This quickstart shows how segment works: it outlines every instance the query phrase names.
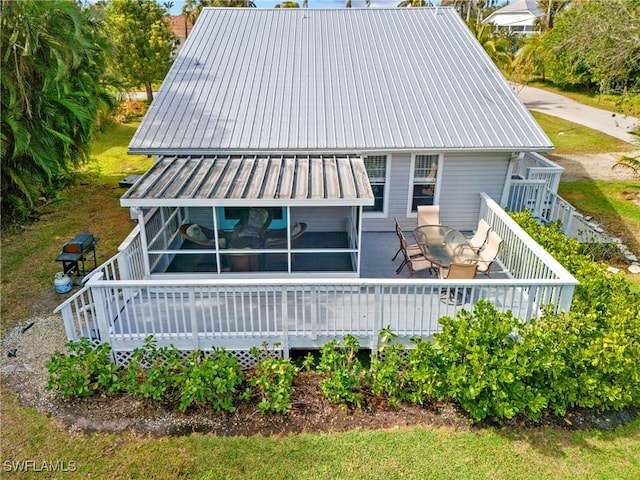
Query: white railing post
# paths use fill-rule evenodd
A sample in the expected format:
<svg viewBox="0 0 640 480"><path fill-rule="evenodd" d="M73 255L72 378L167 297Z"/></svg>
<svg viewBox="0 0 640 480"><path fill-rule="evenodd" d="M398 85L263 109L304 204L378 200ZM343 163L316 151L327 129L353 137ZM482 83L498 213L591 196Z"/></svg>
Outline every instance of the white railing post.
<svg viewBox="0 0 640 480"><path fill-rule="evenodd" d="M282 289L281 313L282 329L282 346L283 356L285 359L289 358L289 342L288 319L288 294L287 289Z"/></svg>
<svg viewBox="0 0 640 480"><path fill-rule="evenodd" d="M315 341L317 338L318 311L319 306L318 303L318 297L317 286L313 286L311 289L310 294L311 303L310 307L311 335L311 339Z"/></svg>
<svg viewBox="0 0 640 480"><path fill-rule="evenodd" d="M382 290L383 287L380 285L375 285L374 290L374 312L373 331L371 349L372 353L377 354L379 346L379 335L382 328L382 317L384 309Z"/></svg>
<svg viewBox="0 0 640 480"><path fill-rule="evenodd" d="M74 314L71 307L71 304L65 304L61 310L66 335L69 340L77 341L79 337L78 337L75 326L74 319Z"/></svg>
<svg viewBox="0 0 640 480"><path fill-rule="evenodd" d="M573 285L566 285L562 287L562 291L558 302L557 309L558 312L562 311L569 312L570 310L574 292L576 287Z"/></svg>
<svg viewBox="0 0 640 480"><path fill-rule="evenodd" d="M190 319L191 330L192 342L194 350L199 349L199 343L198 324L196 304L195 291L195 287L189 287L188 290L189 305Z"/></svg>
<svg viewBox="0 0 640 480"><path fill-rule="evenodd" d="M91 285L90 288L95 308L95 313L96 317L95 319L99 338L101 343L111 343L109 321L108 323L107 314L106 301L104 293L106 287ZM101 277L102 273L98 276Z"/></svg>

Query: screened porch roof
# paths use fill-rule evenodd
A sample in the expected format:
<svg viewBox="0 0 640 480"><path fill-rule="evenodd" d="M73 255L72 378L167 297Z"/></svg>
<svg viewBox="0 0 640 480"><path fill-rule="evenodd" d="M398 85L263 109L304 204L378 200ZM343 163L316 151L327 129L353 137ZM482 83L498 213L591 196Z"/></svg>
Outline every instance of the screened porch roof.
<svg viewBox="0 0 640 480"><path fill-rule="evenodd" d="M160 156L156 162L121 198L121 205L127 207L192 206L288 206L304 205L345 206L362 206L373 205L374 198L362 157L343 155L293 155L285 156L263 155L229 155L189 156Z"/></svg>

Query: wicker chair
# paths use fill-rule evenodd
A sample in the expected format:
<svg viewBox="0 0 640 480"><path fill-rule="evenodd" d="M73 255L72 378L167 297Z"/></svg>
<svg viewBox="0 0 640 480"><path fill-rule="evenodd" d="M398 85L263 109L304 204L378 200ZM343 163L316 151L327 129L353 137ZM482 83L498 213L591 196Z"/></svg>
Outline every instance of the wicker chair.
<svg viewBox="0 0 640 480"><path fill-rule="evenodd" d="M180 226L179 231L180 235L185 239L199 246L207 248L215 248L216 244L215 232L212 229L195 224L186 223ZM218 236L220 240L220 248L226 248L226 237L223 232L219 231ZM201 233L201 235L197 235L198 229Z"/></svg>
<svg viewBox="0 0 640 480"><path fill-rule="evenodd" d="M260 243L263 244L266 239L266 233L272 219L271 212L269 209L259 208L249 208L246 215L235 225L233 232L233 240L244 237L255 237L260 239Z"/></svg>
<svg viewBox="0 0 640 480"><path fill-rule="evenodd" d="M287 228L280 229L274 229L267 232L264 244L264 248L271 249L287 249ZM307 225L308 224L300 222L292 226L291 231L290 243L292 249L295 247L298 241L306 231ZM287 254L283 253L270 253L265 255L264 260L267 264L272 263L287 262ZM294 261L294 257L292 253L292 264Z"/></svg>

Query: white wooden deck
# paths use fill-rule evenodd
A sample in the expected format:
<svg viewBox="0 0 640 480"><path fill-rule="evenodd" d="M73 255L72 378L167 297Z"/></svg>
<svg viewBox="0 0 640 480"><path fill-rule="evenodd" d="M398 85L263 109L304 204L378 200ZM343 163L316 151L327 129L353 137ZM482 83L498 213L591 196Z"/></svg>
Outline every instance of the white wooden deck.
<svg viewBox="0 0 640 480"><path fill-rule="evenodd" d="M542 307L551 304L557 309L569 309L576 280L538 245L503 211L487 197L483 197L482 216L504 240L498 260L492 271L492 279L479 274L474 280L439 280L426 271L410 276L407 267L398 275L394 272L402 259L391 260L399 245L394 233L365 233L363 242L360 278L318 278L253 278L145 279L140 263L141 240L139 235L131 235L118 255L101 266L83 289L60 306L69 340L83 336L111 344L116 360L125 362L133 349L142 345L148 335L153 335L160 345L173 345L182 350L207 350L217 345L236 351L244 351L263 342L281 342L283 355L296 348L317 348L330 340L350 334L356 335L364 348L376 348L380 330L388 325L406 343L414 336L426 338L439 330L438 319L444 316L454 316L462 308L470 310L479 299L486 299L502 311L510 310L519 318L528 319L538 314Z"/></svg>

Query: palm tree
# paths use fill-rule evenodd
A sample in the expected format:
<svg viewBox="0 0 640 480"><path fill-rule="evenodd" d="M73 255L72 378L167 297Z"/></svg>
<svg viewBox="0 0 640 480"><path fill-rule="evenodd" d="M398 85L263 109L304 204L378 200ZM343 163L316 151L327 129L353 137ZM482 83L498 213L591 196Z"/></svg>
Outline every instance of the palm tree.
<svg viewBox="0 0 640 480"><path fill-rule="evenodd" d="M534 34L522 39L522 43L515 55L513 63L513 69L516 74L525 80L537 74L541 75L543 82L545 79L545 74L544 63L546 51L542 41L542 36L538 34Z"/></svg>
<svg viewBox="0 0 640 480"><path fill-rule="evenodd" d="M541 31L551 30L553 28L555 19L561 10L568 6L571 0L538 0L538 9L543 12L543 16L538 19L538 25Z"/></svg>
<svg viewBox="0 0 640 480"><path fill-rule="evenodd" d="M47 2L24 0L20 2L0 0L2 61L0 150L1 156L2 220L19 215L24 217L34 205L36 199L59 186L73 166L88 158L89 144L93 134L97 113L107 98L103 82L105 69L106 41L98 23L91 16L91 10L82 10L76 2L54 0Z"/></svg>
<svg viewBox="0 0 640 480"><path fill-rule="evenodd" d="M182 14L190 19L193 24L196 20L203 8L208 7L227 7L250 8L256 8L256 4L250 0L185 0L182 10Z"/></svg>
<svg viewBox="0 0 640 480"><path fill-rule="evenodd" d="M495 64L503 70L508 68L511 64L512 56L510 52L510 43L506 38L495 34L492 30L492 25L480 22L472 18L469 25L471 31Z"/></svg>
<svg viewBox="0 0 640 480"><path fill-rule="evenodd" d="M640 177L640 157L622 156L611 168L616 168L620 167L628 169L632 171L636 177Z"/></svg>
<svg viewBox="0 0 640 480"><path fill-rule="evenodd" d="M430 7L434 5L429 1L425 0L404 0L399 3L398 3L397 7L410 7L414 8L419 7Z"/></svg>

